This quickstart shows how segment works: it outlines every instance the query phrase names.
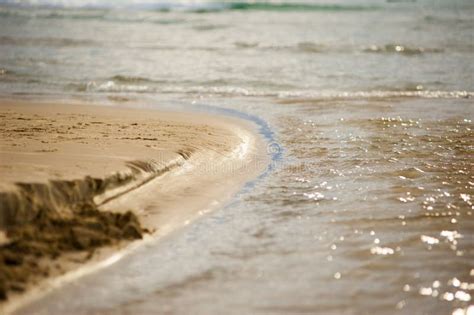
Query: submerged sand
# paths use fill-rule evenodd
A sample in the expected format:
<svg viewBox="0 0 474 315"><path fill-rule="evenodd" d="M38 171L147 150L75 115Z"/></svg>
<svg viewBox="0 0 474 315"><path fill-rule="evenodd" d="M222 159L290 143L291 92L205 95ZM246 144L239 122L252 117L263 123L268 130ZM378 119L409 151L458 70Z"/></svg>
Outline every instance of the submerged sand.
<svg viewBox="0 0 474 315"><path fill-rule="evenodd" d="M145 232L158 236L163 235L220 205L246 181L262 171L267 162L264 152L258 149L263 147L251 126L233 119L206 115L163 112L151 110L70 104L37 103L2 100L0 106L0 220L0 298L15 297L17 306L21 304L24 290L39 293L38 287L46 288L52 284L44 278L54 278L80 266L89 259L89 265L104 259L129 241L142 238Z"/></svg>

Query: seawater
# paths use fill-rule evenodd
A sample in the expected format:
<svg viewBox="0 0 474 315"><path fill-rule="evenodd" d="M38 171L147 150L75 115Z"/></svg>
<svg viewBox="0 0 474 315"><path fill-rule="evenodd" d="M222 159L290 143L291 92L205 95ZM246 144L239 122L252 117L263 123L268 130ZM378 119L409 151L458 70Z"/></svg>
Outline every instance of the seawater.
<svg viewBox="0 0 474 315"><path fill-rule="evenodd" d="M10 97L54 98L145 106L197 110L213 109L257 118L280 149L271 169L223 208L160 241L151 243L101 273L88 276L51 293L21 312L40 314L190 314L463 314L473 302L474 287L473 152L474 141L473 64L474 4L470 1L356 1L246 2L74 1L6 1L0 1L0 95Z"/></svg>

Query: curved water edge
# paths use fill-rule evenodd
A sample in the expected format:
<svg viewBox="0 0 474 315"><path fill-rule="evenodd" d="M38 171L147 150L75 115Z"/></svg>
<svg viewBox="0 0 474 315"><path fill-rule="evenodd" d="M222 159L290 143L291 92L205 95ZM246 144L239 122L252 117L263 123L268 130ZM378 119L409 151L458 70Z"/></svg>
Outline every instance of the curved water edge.
<svg viewBox="0 0 474 315"><path fill-rule="evenodd" d="M260 134L266 141L267 146L265 151L271 156L271 161L265 171L253 180L246 182L244 186L234 197L234 201L232 201L225 207L229 207L238 202L238 197L250 191L260 181L261 181L279 166L280 166L284 156L284 148L278 141L275 136L275 132L270 126L267 121L260 117L247 112L240 111L235 109L215 106L194 101L190 105L189 110L198 110L207 113L211 113L221 115L226 115L251 122L257 126Z"/></svg>

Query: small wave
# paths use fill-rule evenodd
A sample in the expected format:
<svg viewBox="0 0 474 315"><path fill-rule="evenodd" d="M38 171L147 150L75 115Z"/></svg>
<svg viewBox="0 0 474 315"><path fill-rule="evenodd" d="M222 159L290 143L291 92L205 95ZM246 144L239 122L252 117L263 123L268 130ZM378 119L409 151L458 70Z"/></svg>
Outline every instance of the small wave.
<svg viewBox="0 0 474 315"><path fill-rule="evenodd" d="M49 83L45 81L26 73L16 72L10 70L5 68L0 68L0 82L5 83L14 83L35 84L47 84Z"/></svg>
<svg viewBox="0 0 474 315"><path fill-rule="evenodd" d="M223 24L199 24L192 27L194 30L203 32L204 31L211 31L223 29L229 27L229 25Z"/></svg>
<svg viewBox="0 0 474 315"><path fill-rule="evenodd" d="M137 93L141 93L154 92L155 90L150 87L146 85L126 84L119 84L110 80L102 83L98 83L94 81L91 81L84 84L72 85L72 88L79 92L120 92Z"/></svg>
<svg viewBox="0 0 474 315"><path fill-rule="evenodd" d="M18 79L16 73L5 68L1 68L0 66L0 82L10 82L17 81Z"/></svg>
<svg viewBox="0 0 474 315"><path fill-rule="evenodd" d="M112 77L107 81L111 81L121 83L145 83L156 82L154 80L142 77L136 76L116 75Z"/></svg>
<svg viewBox="0 0 474 315"><path fill-rule="evenodd" d="M248 83L253 86L259 86L259 89L236 85L236 81L232 80L218 79L195 85L198 82L186 81L177 82L168 80L157 80L138 76L116 75L104 80L92 81L85 83L68 85L71 89L81 92L123 92L128 93L199 94L204 94L226 96L272 97L288 100L291 102L301 100L306 101L319 100L352 99L380 99L403 98L431 98L435 99L474 98L474 91L456 90L449 91L443 90L426 90L420 83L410 83L406 85L401 89L397 89L383 88L365 91L329 91L293 90L291 86L268 81L249 81ZM288 88L291 90L282 90Z"/></svg>
<svg viewBox="0 0 474 315"><path fill-rule="evenodd" d="M444 50L437 48L410 47L398 44L388 44L383 46L372 45L362 50L365 52L372 53L382 53L407 55L407 56L423 54L424 53L440 53Z"/></svg>
<svg viewBox="0 0 474 315"><path fill-rule="evenodd" d="M273 97L281 99L283 103L294 103L314 101L354 99L386 99L409 98L448 99L465 99L474 97L474 91L467 91L457 90L453 91L431 90L422 90L420 86L406 90L390 90L356 91L344 92L346 91L284 91L260 90L244 87L226 85L212 86L181 86L164 82L160 85L146 84L146 82L153 83L157 82L141 78L127 77L117 80L118 75L114 81L111 80L100 83L93 81L87 83L74 86L75 90L81 92L116 92L133 93L192 94L203 94L236 97Z"/></svg>
<svg viewBox="0 0 474 315"><path fill-rule="evenodd" d="M438 24L440 23L452 25L458 25L462 24L471 25L472 22L472 18L456 16L452 17L441 16L433 15L425 15L423 19L425 22L433 24Z"/></svg>
<svg viewBox="0 0 474 315"><path fill-rule="evenodd" d="M296 48L297 48L298 51L312 53L319 53L325 51L327 48L323 45L317 44L310 42L300 42L302 43L298 43Z"/></svg>
<svg viewBox="0 0 474 315"><path fill-rule="evenodd" d="M157 85L162 84L174 84L176 83L169 80L157 80L145 77L125 75L116 75L103 80L97 80L84 83L74 84L70 84L68 87L80 92L128 92L149 93L158 91Z"/></svg>
<svg viewBox="0 0 474 315"><path fill-rule="evenodd" d="M353 48L349 47L337 47L335 46L331 47L323 44L312 42L298 42L294 44L284 45L271 45L253 42L238 41L234 43L234 47L240 49L257 49L263 51L290 52L288 53L325 53L329 52L333 53L348 52L352 52L357 51Z"/></svg>
<svg viewBox="0 0 474 315"><path fill-rule="evenodd" d="M419 90L393 91L368 91L340 92L336 91L332 92L294 91L263 91L250 89L242 87L223 86L219 87L204 87L182 88L177 89L173 88L161 92L181 92L193 94L212 94L230 96L274 97L284 99L326 100L343 99L379 99L402 98L436 98L440 99L461 98L470 98L474 97L474 92L466 91L441 91Z"/></svg>
<svg viewBox="0 0 474 315"><path fill-rule="evenodd" d="M20 37L0 36L0 45L30 46L38 46L61 47L89 46L97 44L93 41L89 40L80 40L64 38L35 38L23 37L25 38Z"/></svg>
<svg viewBox="0 0 474 315"><path fill-rule="evenodd" d="M263 51L270 51L296 53L329 53L333 54L335 53L339 54L358 53L362 52L369 53L392 54L397 54L409 56L415 55L419 55L427 53L441 53L445 50L438 48L411 47L398 44L389 44L380 46L376 45L372 45L368 47L363 47L351 45L327 45L322 43L310 42L307 41L303 42L298 42L294 44L282 45L271 45L255 42L238 41L234 43L234 47L241 49L255 49Z"/></svg>
<svg viewBox="0 0 474 315"><path fill-rule="evenodd" d="M297 91L293 92L282 92L277 95L279 98L291 100L299 100L304 101L321 100L368 99L383 99L406 98L424 98L437 99L470 98L474 97L474 92L470 91L444 91L416 90L394 91L386 91L381 90L377 91L365 91L343 92L301 92Z"/></svg>
<svg viewBox="0 0 474 315"><path fill-rule="evenodd" d="M243 49L256 48L260 45L259 44L258 42L250 42L242 41L238 41L233 43L236 48Z"/></svg>
<svg viewBox="0 0 474 315"><path fill-rule="evenodd" d="M361 11L372 10L377 7L372 6L350 5L326 4L296 3L290 2L275 3L271 2L235 2L228 4L224 4L224 7L231 10L247 10L270 11L338 11Z"/></svg>
<svg viewBox="0 0 474 315"><path fill-rule="evenodd" d="M36 7L33 5L28 6L22 5L14 5L2 6L1 0L0 1L0 16L5 18L9 17L28 18L58 19L78 19L82 20L93 19L102 19L106 18L106 11L102 10L83 10L79 9L71 10L63 8L52 8L49 6L45 7L41 6ZM34 10L22 10L26 7L27 8L34 8Z"/></svg>

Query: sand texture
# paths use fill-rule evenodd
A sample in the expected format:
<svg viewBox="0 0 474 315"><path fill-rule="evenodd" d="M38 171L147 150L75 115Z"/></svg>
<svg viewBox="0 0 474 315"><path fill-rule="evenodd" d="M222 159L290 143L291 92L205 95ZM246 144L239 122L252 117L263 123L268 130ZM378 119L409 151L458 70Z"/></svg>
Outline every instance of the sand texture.
<svg viewBox="0 0 474 315"><path fill-rule="evenodd" d="M263 170L267 162L265 154L258 149L263 146L250 125L231 119L198 114L173 113L150 110L69 104L38 103L2 100L0 104L0 239L0 298L6 300L10 294L9 305L11 310L25 302L23 291L30 291L29 298L39 295L40 287L46 288L63 274L78 267L91 269L94 264L122 248L131 240L142 238L145 233L160 237L219 206L247 181Z"/></svg>

